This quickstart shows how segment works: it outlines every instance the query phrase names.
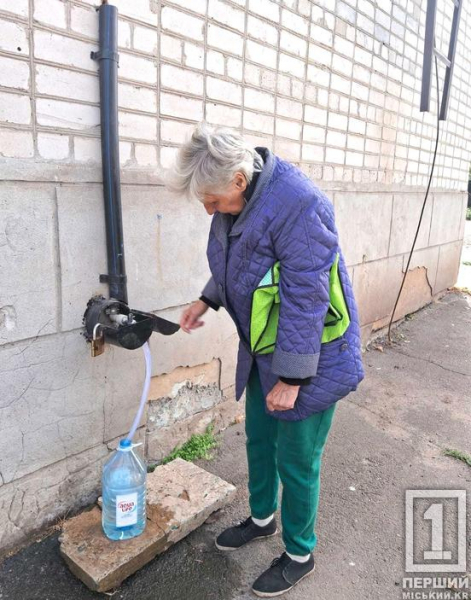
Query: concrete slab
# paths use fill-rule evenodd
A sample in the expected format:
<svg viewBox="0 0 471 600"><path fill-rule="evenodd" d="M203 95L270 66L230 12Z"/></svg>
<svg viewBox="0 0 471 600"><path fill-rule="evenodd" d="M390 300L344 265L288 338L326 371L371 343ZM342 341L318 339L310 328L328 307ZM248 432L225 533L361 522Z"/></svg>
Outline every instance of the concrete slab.
<svg viewBox="0 0 471 600"><path fill-rule="evenodd" d="M57 314L56 231L54 199L54 190L53 186L36 184L20 186L13 184L0 184L0 246L2 250L0 258L1 285L0 290L0 345L7 344L25 339L53 333L58 330Z"/></svg>
<svg viewBox="0 0 471 600"><path fill-rule="evenodd" d="M409 252L416 232L416 229L423 203L423 192L415 193L402 193L394 194L392 219L391 224L391 232L389 246L389 256L405 253ZM424 248L428 245L428 241L430 230L432 211L432 201L428 201L424 213L416 245L416 250Z"/></svg>
<svg viewBox="0 0 471 600"><path fill-rule="evenodd" d="M388 256L389 233L391 225L393 198L392 194L386 193L354 193L350 191L346 193L335 192L335 212L340 241L348 265L353 265L368 261L374 261Z"/></svg>
<svg viewBox="0 0 471 600"><path fill-rule="evenodd" d="M391 313L402 279L402 256L398 256L354 266L354 292L359 307L361 324L366 324L375 322Z"/></svg>
<svg viewBox="0 0 471 600"><path fill-rule="evenodd" d="M0 350L0 379L2 383L2 393L0 397L0 470L2 483L7 483L36 472L41 480L41 469L103 443L105 390L104 385L107 362L91 359L82 336L75 331L59 335L42 336L13 345L2 346ZM137 383L139 374L134 380L136 387L135 397L142 384L142 379ZM131 413L135 413L136 402L132 402ZM54 503L54 495L49 500ZM132 416L127 422L128 427Z"/></svg>
<svg viewBox="0 0 471 600"><path fill-rule="evenodd" d="M60 552L72 572L92 590L103 592L118 586L128 577L149 562L156 556L200 526L213 512L221 508L231 500L236 490L234 486L197 466L181 459L177 459L171 463L157 467L153 473L148 475L147 492L147 527L142 535L132 539L118 542L111 541L104 535L101 525L101 511L96 507L65 522L61 539Z"/></svg>
<svg viewBox="0 0 471 600"><path fill-rule="evenodd" d="M462 250L463 243L461 240L440 246L440 249L437 273L434 290L434 294L453 286L456 284L460 267L460 257Z"/></svg>
<svg viewBox="0 0 471 600"><path fill-rule="evenodd" d="M452 242L459 239L461 227L461 219L463 212L463 196L466 192L456 192L452 193L433 193L433 211L430 232L429 245L432 246Z"/></svg>

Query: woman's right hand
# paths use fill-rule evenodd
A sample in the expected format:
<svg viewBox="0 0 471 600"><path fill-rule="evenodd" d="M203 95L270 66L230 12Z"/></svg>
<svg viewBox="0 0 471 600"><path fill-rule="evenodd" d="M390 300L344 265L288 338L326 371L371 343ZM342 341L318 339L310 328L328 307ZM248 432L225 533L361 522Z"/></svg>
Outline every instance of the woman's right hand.
<svg viewBox="0 0 471 600"><path fill-rule="evenodd" d="M198 328L204 325L204 321L201 321L200 318L209 308L207 304L201 300L197 300L190 305L182 314L180 321L180 326L183 331L187 333L191 333L191 330Z"/></svg>

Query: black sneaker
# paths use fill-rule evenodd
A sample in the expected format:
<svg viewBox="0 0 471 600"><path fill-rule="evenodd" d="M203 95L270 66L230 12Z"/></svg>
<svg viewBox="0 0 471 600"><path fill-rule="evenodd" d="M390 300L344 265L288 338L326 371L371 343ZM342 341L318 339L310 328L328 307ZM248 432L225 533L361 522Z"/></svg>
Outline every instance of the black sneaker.
<svg viewBox="0 0 471 600"><path fill-rule="evenodd" d="M241 521L238 525L229 528L222 532L217 538L215 543L218 550L227 551L235 550L255 539L261 539L273 536L277 533L277 527L275 517L264 527L256 525L249 516L245 521Z"/></svg>
<svg viewBox="0 0 471 600"><path fill-rule="evenodd" d="M273 560L270 567L255 581L252 587L252 591L259 597L273 597L281 595L288 591L300 581L313 572L315 567L314 558L312 552L307 562L302 563L292 560L285 552L279 557Z"/></svg>

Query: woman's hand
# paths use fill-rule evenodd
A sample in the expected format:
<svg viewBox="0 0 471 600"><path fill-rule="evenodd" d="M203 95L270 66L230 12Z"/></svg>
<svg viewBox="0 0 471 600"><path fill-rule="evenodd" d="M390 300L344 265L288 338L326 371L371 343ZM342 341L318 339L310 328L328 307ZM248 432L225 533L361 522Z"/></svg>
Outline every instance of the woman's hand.
<svg viewBox="0 0 471 600"><path fill-rule="evenodd" d="M295 386L279 381L277 383L269 393L266 398L267 406L269 411L273 411L277 410L282 411L291 409L294 407L298 394L300 386Z"/></svg>
<svg viewBox="0 0 471 600"><path fill-rule="evenodd" d="M204 322L199 319L209 308L207 304L201 300L197 300L190 305L182 314L180 321L180 326L183 331L187 333L191 333L191 330L198 328L204 325Z"/></svg>

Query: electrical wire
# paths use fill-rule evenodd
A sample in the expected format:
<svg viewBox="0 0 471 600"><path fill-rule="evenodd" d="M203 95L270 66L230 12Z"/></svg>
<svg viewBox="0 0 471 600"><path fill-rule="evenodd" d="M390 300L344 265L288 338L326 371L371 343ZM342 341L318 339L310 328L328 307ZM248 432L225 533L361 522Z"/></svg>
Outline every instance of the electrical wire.
<svg viewBox="0 0 471 600"><path fill-rule="evenodd" d="M435 149L425 196L423 203L419 220L412 246L410 252L407 264L400 288L397 296L388 327L388 339L390 343L392 343L391 334L391 328L396 310L404 285L408 272L421 224L433 176L438 146L440 129L439 125L440 107L438 69L438 63L436 53L435 56L436 85L437 93L437 125ZM435 39L434 41L434 47L435 45Z"/></svg>

